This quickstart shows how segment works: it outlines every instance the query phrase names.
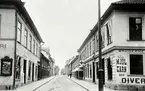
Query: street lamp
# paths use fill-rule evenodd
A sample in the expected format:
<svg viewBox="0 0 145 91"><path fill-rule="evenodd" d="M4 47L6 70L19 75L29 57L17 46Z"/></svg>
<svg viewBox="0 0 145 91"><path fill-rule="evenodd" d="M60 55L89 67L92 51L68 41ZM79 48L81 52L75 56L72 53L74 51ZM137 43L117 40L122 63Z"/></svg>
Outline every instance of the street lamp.
<svg viewBox="0 0 145 91"><path fill-rule="evenodd" d="M98 86L99 90L99 91L103 91L103 70L102 57L102 53L101 52L102 46L101 33L101 25L100 12L101 8L100 7L100 0L98 0L98 28L99 42L99 71L98 69L99 73L99 86L98 84L99 88Z"/></svg>

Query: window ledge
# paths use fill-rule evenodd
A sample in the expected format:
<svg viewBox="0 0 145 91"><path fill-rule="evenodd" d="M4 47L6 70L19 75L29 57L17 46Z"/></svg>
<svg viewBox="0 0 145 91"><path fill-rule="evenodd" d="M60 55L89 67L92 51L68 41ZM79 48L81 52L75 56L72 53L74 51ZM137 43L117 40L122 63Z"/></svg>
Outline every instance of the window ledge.
<svg viewBox="0 0 145 91"><path fill-rule="evenodd" d="M145 75L133 74L131 74L126 76L128 76L132 77L130 76L135 77L133 76L140 77L145 77Z"/></svg>
<svg viewBox="0 0 145 91"><path fill-rule="evenodd" d="M126 40L129 41L136 41L134 42L139 41L145 41L145 40Z"/></svg>

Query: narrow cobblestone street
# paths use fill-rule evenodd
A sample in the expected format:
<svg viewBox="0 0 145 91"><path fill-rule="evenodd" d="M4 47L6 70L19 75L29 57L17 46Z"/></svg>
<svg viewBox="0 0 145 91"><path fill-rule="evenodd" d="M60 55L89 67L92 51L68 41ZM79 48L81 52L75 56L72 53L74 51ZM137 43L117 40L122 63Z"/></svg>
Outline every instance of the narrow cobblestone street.
<svg viewBox="0 0 145 91"><path fill-rule="evenodd" d="M96 84L86 81L77 79L73 77L70 79L68 76L64 75L66 76L62 75L56 75L58 76L54 76L40 80L26 85L18 88L14 90L10 90L13 91L98 91L98 84ZM114 90L104 87L104 91L123 91L123 90ZM3 90L1 91L5 91L7 90ZM125 89L124 91L127 91Z"/></svg>

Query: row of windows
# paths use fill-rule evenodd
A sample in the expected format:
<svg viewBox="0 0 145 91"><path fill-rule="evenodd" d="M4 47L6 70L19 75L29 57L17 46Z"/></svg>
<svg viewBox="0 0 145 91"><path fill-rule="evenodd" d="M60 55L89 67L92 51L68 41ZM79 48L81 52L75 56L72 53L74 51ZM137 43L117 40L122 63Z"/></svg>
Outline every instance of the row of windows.
<svg viewBox="0 0 145 91"><path fill-rule="evenodd" d="M130 17L129 20L129 40L133 41L136 40L142 40L142 17ZM96 34L96 37L93 39L87 44L86 45L83 50L81 54L81 59L85 59L92 55L95 50L98 51L99 49L99 42L98 31ZM101 32L102 48L106 47L105 46L105 41L107 45L111 44L112 42L112 21L111 21L109 22L102 27ZM104 39L107 38L106 40Z"/></svg>
<svg viewBox="0 0 145 91"><path fill-rule="evenodd" d="M130 67L128 67L130 70L130 75L144 75L143 68L143 55L135 54L130 54L129 58L130 62L129 61L130 66L129 64ZM107 60L106 64L103 65L106 65L107 64L106 68L107 74L107 78L108 80L112 80L113 78L113 71L112 67L111 60L112 59L108 58L107 58L106 62ZM85 76L89 78L92 78L92 69L93 71L91 64L87 64L85 68ZM96 62L96 77L97 79L99 74L98 73L98 65L99 67L98 62ZM127 72L127 69L124 69L125 72ZM103 69L105 69L105 66L103 66ZM105 76L105 71L104 74ZM103 59L102 61L104 61Z"/></svg>
<svg viewBox="0 0 145 91"><path fill-rule="evenodd" d="M25 27L24 34L24 39L22 36L22 23L19 21L18 20L17 27L17 41L20 43L22 43L22 37L24 41L24 46L29 49L29 50L37 56L39 56L39 49L38 44L34 38L33 39L31 34L28 35L28 31ZM29 37L29 41L28 39ZM30 48L28 48L28 47L29 47Z"/></svg>
<svg viewBox="0 0 145 91"><path fill-rule="evenodd" d="M95 37L88 43L84 49L81 54L81 59L83 59L87 58L92 55L95 51L95 50L98 51L99 49L99 41L98 32L97 32ZM102 42L102 48L106 47L105 46L105 35L107 37L106 44L108 45L112 43L112 32L111 34L112 30L111 28L112 22L111 20L110 23L109 21L106 25L105 23L105 26L102 27L101 37L102 39L101 38Z"/></svg>

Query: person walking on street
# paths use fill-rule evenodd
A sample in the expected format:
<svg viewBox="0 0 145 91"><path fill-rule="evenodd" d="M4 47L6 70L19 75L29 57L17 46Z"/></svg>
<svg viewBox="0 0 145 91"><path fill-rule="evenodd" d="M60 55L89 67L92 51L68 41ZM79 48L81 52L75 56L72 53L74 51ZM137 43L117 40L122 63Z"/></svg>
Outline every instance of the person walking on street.
<svg viewBox="0 0 145 91"><path fill-rule="evenodd" d="M71 72L70 75L70 79L72 75L72 74Z"/></svg>

